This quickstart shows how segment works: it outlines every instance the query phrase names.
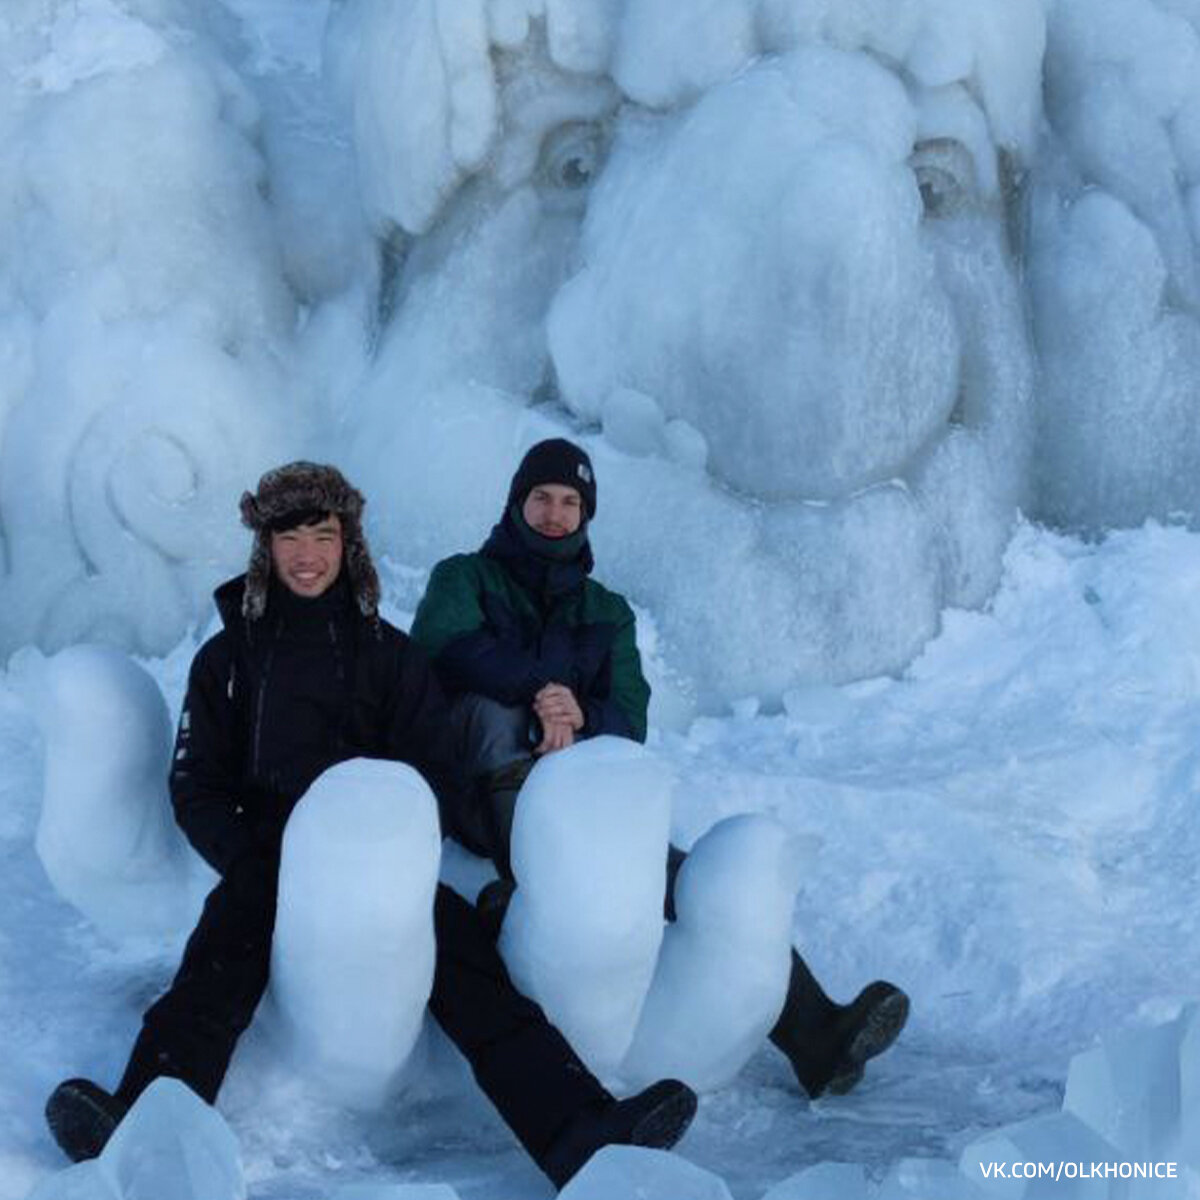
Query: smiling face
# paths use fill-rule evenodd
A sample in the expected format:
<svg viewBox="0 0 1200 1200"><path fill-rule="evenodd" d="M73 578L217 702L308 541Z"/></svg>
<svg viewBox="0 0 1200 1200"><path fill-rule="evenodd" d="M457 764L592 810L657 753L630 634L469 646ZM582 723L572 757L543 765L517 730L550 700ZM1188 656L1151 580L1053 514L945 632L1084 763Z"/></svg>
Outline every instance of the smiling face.
<svg viewBox="0 0 1200 1200"><path fill-rule="evenodd" d="M273 569L278 579L295 595L311 599L323 595L338 578L343 558L343 539L340 519L332 514L314 523L303 524L271 534L271 553Z"/></svg>
<svg viewBox="0 0 1200 1200"><path fill-rule="evenodd" d="M543 536L554 539L566 537L577 531L581 525L583 512L581 494L575 489L565 485L549 483L535 486L527 496L522 507L522 516L529 527Z"/></svg>

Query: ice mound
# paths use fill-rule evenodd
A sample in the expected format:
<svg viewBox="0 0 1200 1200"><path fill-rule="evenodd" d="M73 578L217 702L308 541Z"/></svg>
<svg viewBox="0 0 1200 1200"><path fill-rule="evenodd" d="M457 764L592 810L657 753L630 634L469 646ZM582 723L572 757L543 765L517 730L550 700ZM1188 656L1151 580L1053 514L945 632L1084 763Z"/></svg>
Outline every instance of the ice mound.
<svg viewBox="0 0 1200 1200"><path fill-rule="evenodd" d="M599 736L540 760L521 791L513 829L512 864L518 886L501 932L501 951L517 986L537 1000L590 1067L603 1078L612 1074L629 1047L662 941L665 878L673 778L668 767L643 747L626 739Z"/></svg>
<svg viewBox="0 0 1200 1200"><path fill-rule="evenodd" d="M636 1088L660 1078L680 1078L699 1091L714 1090L729 1083L764 1042L783 1005L790 971L792 914L805 858L802 839L794 838L772 817L754 814L725 818L698 840L680 871L676 888L677 921L667 928L652 984L645 1000L635 1038L621 1068L622 1078Z"/></svg>
<svg viewBox="0 0 1200 1200"><path fill-rule="evenodd" d="M172 733L167 707L158 685L148 672L121 651L96 645L76 645L48 658L31 649L14 658L12 680L36 719L44 744L43 802L35 847L56 890L102 929L116 935L169 933L185 925L192 910L188 879L192 856L174 822L167 786Z"/></svg>
<svg viewBox="0 0 1200 1200"><path fill-rule="evenodd" d="M688 1162L683 1157L662 1151L626 1146L609 1146L596 1153L559 1194L561 1200L684 1200L731 1200L731 1193L719 1177Z"/></svg>
<svg viewBox="0 0 1200 1200"><path fill-rule="evenodd" d="M358 759L335 765L316 780L294 810L285 829L269 989L297 1066L317 1076L332 1095L350 1105L373 1106L393 1087L418 1037L434 973L433 901L438 875L441 841L436 800L418 772L401 763Z"/></svg>

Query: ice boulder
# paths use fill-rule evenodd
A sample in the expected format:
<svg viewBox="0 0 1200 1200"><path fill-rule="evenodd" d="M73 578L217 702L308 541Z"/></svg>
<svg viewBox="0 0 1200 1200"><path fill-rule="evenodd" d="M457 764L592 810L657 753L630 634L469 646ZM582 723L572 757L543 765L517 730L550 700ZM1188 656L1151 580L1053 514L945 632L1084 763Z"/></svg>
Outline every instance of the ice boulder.
<svg viewBox="0 0 1200 1200"><path fill-rule="evenodd" d="M246 1190L237 1140L219 1113L182 1083L172 1078L158 1078L141 1096L105 1147L98 1164L122 1200L244 1200Z"/></svg>
<svg viewBox="0 0 1200 1200"><path fill-rule="evenodd" d="M460 1200L457 1191L447 1184L384 1184L367 1182L347 1185L336 1190L331 1196L331 1200Z"/></svg>
<svg viewBox="0 0 1200 1200"><path fill-rule="evenodd" d="M964 1176L956 1165L947 1161L931 1159L904 1159L893 1165L881 1184L877 1200L981 1200L984 1194L973 1181Z"/></svg>
<svg viewBox="0 0 1200 1200"><path fill-rule="evenodd" d="M1179 1133L1181 1085L1180 1072L1180 1050L1185 1024L1183 1017L1164 1024L1130 1030L1104 1040L1100 1045L1071 1059L1063 1106L1117 1147L1127 1159L1163 1157L1174 1145Z"/></svg>
<svg viewBox="0 0 1200 1200"><path fill-rule="evenodd" d="M1072 1113L1061 1112L1027 1120L992 1132L965 1146L959 1161L960 1171L970 1179L978 1180L985 1194L1003 1196L1012 1200L1039 1200L1044 1197L1060 1200L1114 1200L1125 1195L1127 1184L1119 1179L1093 1175L1089 1167L1093 1163L1119 1163L1123 1157L1120 1151ZM1064 1168L1059 1178L1035 1172L1028 1177L1016 1178L999 1176L996 1169L1015 1162L1026 1164L1062 1163ZM1079 1165L1084 1163L1086 1170L1080 1172Z"/></svg>
<svg viewBox="0 0 1200 1200"><path fill-rule="evenodd" d="M623 738L597 737L547 757L535 767L520 794L513 828L512 863L518 885L502 931L500 947L518 988L535 998L596 1074L608 1078L628 1051L654 970L663 934L663 907L673 778L666 764L638 744Z"/></svg>
<svg viewBox="0 0 1200 1200"><path fill-rule="evenodd" d="M190 912L188 894L189 854L174 822L166 786L172 737L168 708L154 679L126 654L106 646L74 645L49 658L29 649L13 659L12 681L33 712L44 744L43 804L36 839L37 852L56 891L99 926L114 935L168 932L185 926Z"/></svg>
<svg viewBox="0 0 1200 1200"><path fill-rule="evenodd" d="M867 1200L866 1181L863 1167L857 1164L826 1162L807 1168L772 1188L765 1194L762 1200Z"/></svg>
<svg viewBox="0 0 1200 1200"><path fill-rule="evenodd" d="M420 774L404 764L357 758L331 767L314 782L292 813L284 837L271 968L271 996L293 1056L343 1103L368 1107L377 1104L394 1085L417 1039L432 983L435 958L433 905L438 876L441 840L436 800Z"/></svg>
<svg viewBox="0 0 1200 1200"><path fill-rule="evenodd" d="M675 899L677 921L666 930L655 974L629 1053L621 1067L622 1080L637 1088L663 1077L680 1078L699 1091L714 1090L731 1081L760 1046L778 1017L785 998L790 970L792 916L807 844L769 815L747 814L723 819L699 839L678 874Z"/></svg>
<svg viewBox="0 0 1200 1200"><path fill-rule="evenodd" d="M27 1195L26 1200L122 1200L98 1159L76 1164L44 1179Z"/></svg>
<svg viewBox="0 0 1200 1200"><path fill-rule="evenodd" d="M559 1194L560 1200L694 1200L731 1200L731 1195L723 1179L671 1153L637 1147L609 1146L595 1154Z"/></svg>
<svg viewBox="0 0 1200 1200"><path fill-rule="evenodd" d="M1181 1040L1179 1061L1180 1083L1180 1157L1196 1171L1200 1171L1200 1008L1190 1005L1183 1017L1185 1027Z"/></svg>

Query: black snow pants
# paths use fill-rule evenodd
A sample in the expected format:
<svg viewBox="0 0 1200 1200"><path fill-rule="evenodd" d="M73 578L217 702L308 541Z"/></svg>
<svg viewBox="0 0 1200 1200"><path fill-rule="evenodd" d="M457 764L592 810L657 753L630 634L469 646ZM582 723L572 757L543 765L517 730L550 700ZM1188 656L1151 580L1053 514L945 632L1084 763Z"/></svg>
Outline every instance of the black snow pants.
<svg viewBox="0 0 1200 1200"><path fill-rule="evenodd" d="M439 885L435 900L436 967L429 1007L434 1018L467 1059L475 1079L538 1165L560 1129L584 1109L611 1098L537 1006L514 988L492 940L484 932L474 908L447 887ZM116 1095L130 1105L157 1076L177 1077L209 1103L214 1103L238 1039L249 1025L267 984L275 909L275 879L266 868L251 879L223 879L208 897L200 920L187 944L180 967L168 991L149 1009Z"/></svg>

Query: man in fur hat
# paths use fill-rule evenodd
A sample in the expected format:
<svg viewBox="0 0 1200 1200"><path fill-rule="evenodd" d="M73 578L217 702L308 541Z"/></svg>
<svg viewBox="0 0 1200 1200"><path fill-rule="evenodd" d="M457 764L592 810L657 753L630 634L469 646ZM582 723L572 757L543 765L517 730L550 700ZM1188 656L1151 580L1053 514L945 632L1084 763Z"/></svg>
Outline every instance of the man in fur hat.
<svg viewBox="0 0 1200 1200"><path fill-rule="evenodd" d="M473 773L482 804L468 815L462 840L494 861L502 878L482 892L478 903L490 926L497 929L512 889L510 842L517 795L536 758L600 733L645 741L650 688L642 673L633 612L624 598L590 578L594 563L587 532L597 508L597 486L590 458L582 448L564 439L550 439L531 447L513 477L502 517L479 552L453 556L435 566L412 627L412 638L427 650L449 698L460 754ZM869 983L849 1005L832 1001L797 952L793 951L787 1000L770 1040L787 1055L800 1085L809 1097L848 1091L861 1079L865 1062L891 1046L907 1019L909 1002L904 992L886 980ZM667 868L666 915L674 919L674 881L686 855L671 846Z"/></svg>
<svg viewBox="0 0 1200 1200"><path fill-rule="evenodd" d="M402 761L418 769L437 795L445 828L452 830L471 804L454 761L446 708L423 652L378 615L379 585L361 526L363 497L332 467L299 462L268 472L241 504L243 520L255 535L248 571L215 592L224 629L202 647L193 662L169 779L176 818L193 846L219 874L169 990L148 1010L122 1079L112 1094L85 1078L65 1081L50 1097L46 1115L55 1138L73 1161L96 1156L142 1091L158 1076L176 1076L209 1103L214 1102L239 1037L249 1024L267 983L282 837L291 810L317 776L339 761L361 756ZM619 1103L593 1077L538 1007L515 990L474 908L443 886L435 897L436 968L429 1010L466 1057L479 1083L539 1166L560 1186L602 1145L611 1141L667 1148L680 1137L695 1111L695 1095L681 1082L663 1081Z"/></svg>

